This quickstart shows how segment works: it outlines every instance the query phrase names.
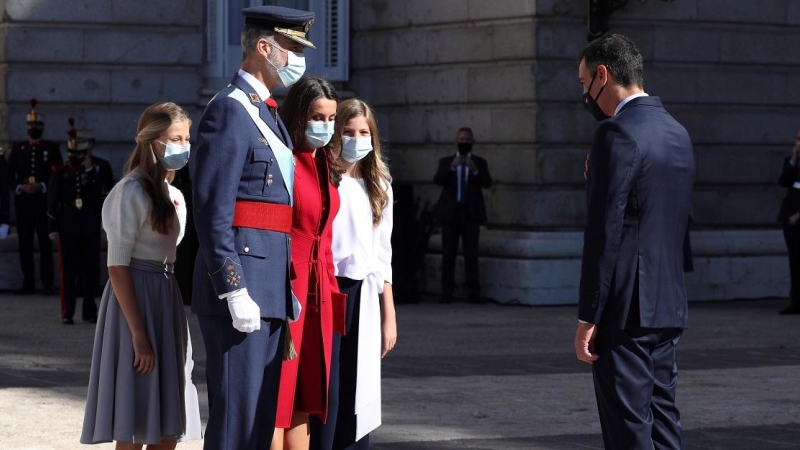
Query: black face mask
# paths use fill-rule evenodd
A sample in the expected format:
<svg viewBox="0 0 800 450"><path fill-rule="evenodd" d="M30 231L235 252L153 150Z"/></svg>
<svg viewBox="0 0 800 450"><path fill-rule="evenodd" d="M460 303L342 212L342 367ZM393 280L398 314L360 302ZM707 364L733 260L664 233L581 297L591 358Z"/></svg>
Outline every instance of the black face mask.
<svg viewBox="0 0 800 450"><path fill-rule="evenodd" d="M71 152L68 154L68 158L71 165L76 166L81 165L83 162L85 155L85 153L75 153Z"/></svg>
<svg viewBox="0 0 800 450"><path fill-rule="evenodd" d="M458 143L457 145L458 149L458 153L462 155L468 154L471 150L472 146L472 143Z"/></svg>
<svg viewBox="0 0 800 450"><path fill-rule="evenodd" d="M29 128L27 132L28 136L33 140L37 140L41 138L43 134L43 130L42 128L32 127L34 128Z"/></svg>
<svg viewBox="0 0 800 450"><path fill-rule="evenodd" d="M78 166L82 164L83 159L82 157L70 156L69 159L69 163L73 166Z"/></svg>
<svg viewBox="0 0 800 450"><path fill-rule="evenodd" d="M597 103L597 101L602 93L605 87L605 85L601 88L596 97L592 98L590 94L591 89L594 81L598 72L596 70L595 72L586 93L583 94L583 105L597 121L601 121L610 118L602 110Z"/></svg>

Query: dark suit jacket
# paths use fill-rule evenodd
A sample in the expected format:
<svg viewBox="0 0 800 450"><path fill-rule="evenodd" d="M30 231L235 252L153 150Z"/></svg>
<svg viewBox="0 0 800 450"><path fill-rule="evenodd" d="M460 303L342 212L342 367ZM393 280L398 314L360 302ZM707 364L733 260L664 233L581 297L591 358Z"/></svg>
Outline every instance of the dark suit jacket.
<svg viewBox="0 0 800 450"><path fill-rule="evenodd" d="M247 82L237 75L229 86L219 92L209 104L199 122L197 145L191 156L194 160L192 178L193 216L198 238L199 246L194 273L192 311L202 315L229 315L227 303L217 296L247 287L250 297L259 305L262 317L284 319L293 317L289 279L290 240L288 233L232 226L236 200L290 205L290 197L275 155L244 106L231 96L234 90L241 89L259 110L259 116L291 150L291 141L282 123L275 120Z"/></svg>
<svg viewBox="0 0 800 450"><path fill-rule="evenodd" d="M588 213L584 241L579 303L579 319L619 329L656 328L685 328L687 324L687 303L683 267L683 244L689 213L695 169L692 144L687 131L665 110L658 97L640 97L632 100L615 116L602 122L596 132L592 146L587 188Z"/></svg>
<svg viewBox="0 0 800 450"><path fill-rule="evenodd" d="M794 183L800 182L800 167L792 167L790 163L790 157L786 157L783 162L783 170L778 180L778 184L783 187L787 188L786 194L782 201L777 220L785 225L788 224L788 217L800 211L800 190L793 187Z"/></svg>
<svg viewBox="0 0 800 450"><path fill-rule="evenodd" d="M456 212L458 183L457 172L450 167L454 156L448 156L440 159L434 179L434 183L442 188L436 207L436 219L442 223L454 221ZM474 176L471 172L467 179L466 205L468 218L475 223L484 223L487 219L486 211L482 189L491 187L492 181L486 160L471 153L471 159L478 169L478 173Z"/></svg>

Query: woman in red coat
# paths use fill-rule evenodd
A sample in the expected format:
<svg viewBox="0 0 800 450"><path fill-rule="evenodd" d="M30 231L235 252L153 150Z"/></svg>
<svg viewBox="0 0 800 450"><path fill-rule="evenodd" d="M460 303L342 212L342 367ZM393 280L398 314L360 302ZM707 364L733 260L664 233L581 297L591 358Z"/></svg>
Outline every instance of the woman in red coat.
<svg viewBox="0 0 800 450"><path fill-rule="evenodd" d="M275 427L271 450L307 449L309 445L309 415L313 414L325 422L327 418L332 338L333 332L343 332L344 296L338 292L331 252L332 223L340 205L337 187L341 178L341 170L326 146L333 134L338 98L338 94L330 83L318 77L304 77L290 88L280 112L294 145L295 165L293 218L291 234L291 250L294 273L292 289L304 309L297 321L289 324L289 330L297 354L296 358L283 362Z"/></svg>

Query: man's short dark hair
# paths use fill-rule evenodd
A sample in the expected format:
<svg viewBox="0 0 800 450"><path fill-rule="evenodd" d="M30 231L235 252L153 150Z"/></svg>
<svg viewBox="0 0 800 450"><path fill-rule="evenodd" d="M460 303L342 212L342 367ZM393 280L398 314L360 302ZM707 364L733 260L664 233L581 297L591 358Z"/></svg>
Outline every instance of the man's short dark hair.
<svg viewBox="0 0 800 450"><path fill-rule="evenodd" d="M472 136L474 137L474 134L471 128L469 127L460 127L457 133L458 134L462 132L467 132Z"/></svg>
<svg viewBox="0 0 800 450"><path fill-rule="evenodd" d="M241 35L242 61L243 61L249 57L255 50L256 43L262 38L270 39L274 39L274 30L269 28L250 24L246 24L243 28Z"/></svg>
<svg viewBox="0 0 800 450"><path fill-rule="evenodd" d="M619 85L626 87L633 85L643 88L643 58L632 40L622 35L616 34L607 34L591 42L582 50L578 59L579 62L585 60L586 67L594 74L598 65L604 65Z"/></svg>

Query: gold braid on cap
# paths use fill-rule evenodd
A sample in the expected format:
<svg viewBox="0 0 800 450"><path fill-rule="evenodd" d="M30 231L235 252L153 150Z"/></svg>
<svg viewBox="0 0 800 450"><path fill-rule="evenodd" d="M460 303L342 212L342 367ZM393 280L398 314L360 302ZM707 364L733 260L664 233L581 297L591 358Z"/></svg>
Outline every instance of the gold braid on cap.
<svg viewBox="0 0 800 450"><path fill-rule="evenodd" d="M31 100L30 98L31 111L28 113L26 118L27 122L37 122L42 120L38 120L40 116L36 113L35 109L36 105L37 107L38 101L36 98L32 98Z"/></svg>
<svg viewBox="0 0 800 450"><path fill-rule="evenodd" d="M70 150L76 150L77 146L77 131L74 127L75 122L74 118L70 117L68 121L70 128L68 132L69 138L67 142L68 148Z"/></svg>
<svg viewBox="0 0 800 450"><path fill-rule="evenodd" d="M302 31L294 30L286 28L276 27L274 29L275 32L284 33L304 39L306 39L306 32Z"/></svg>

